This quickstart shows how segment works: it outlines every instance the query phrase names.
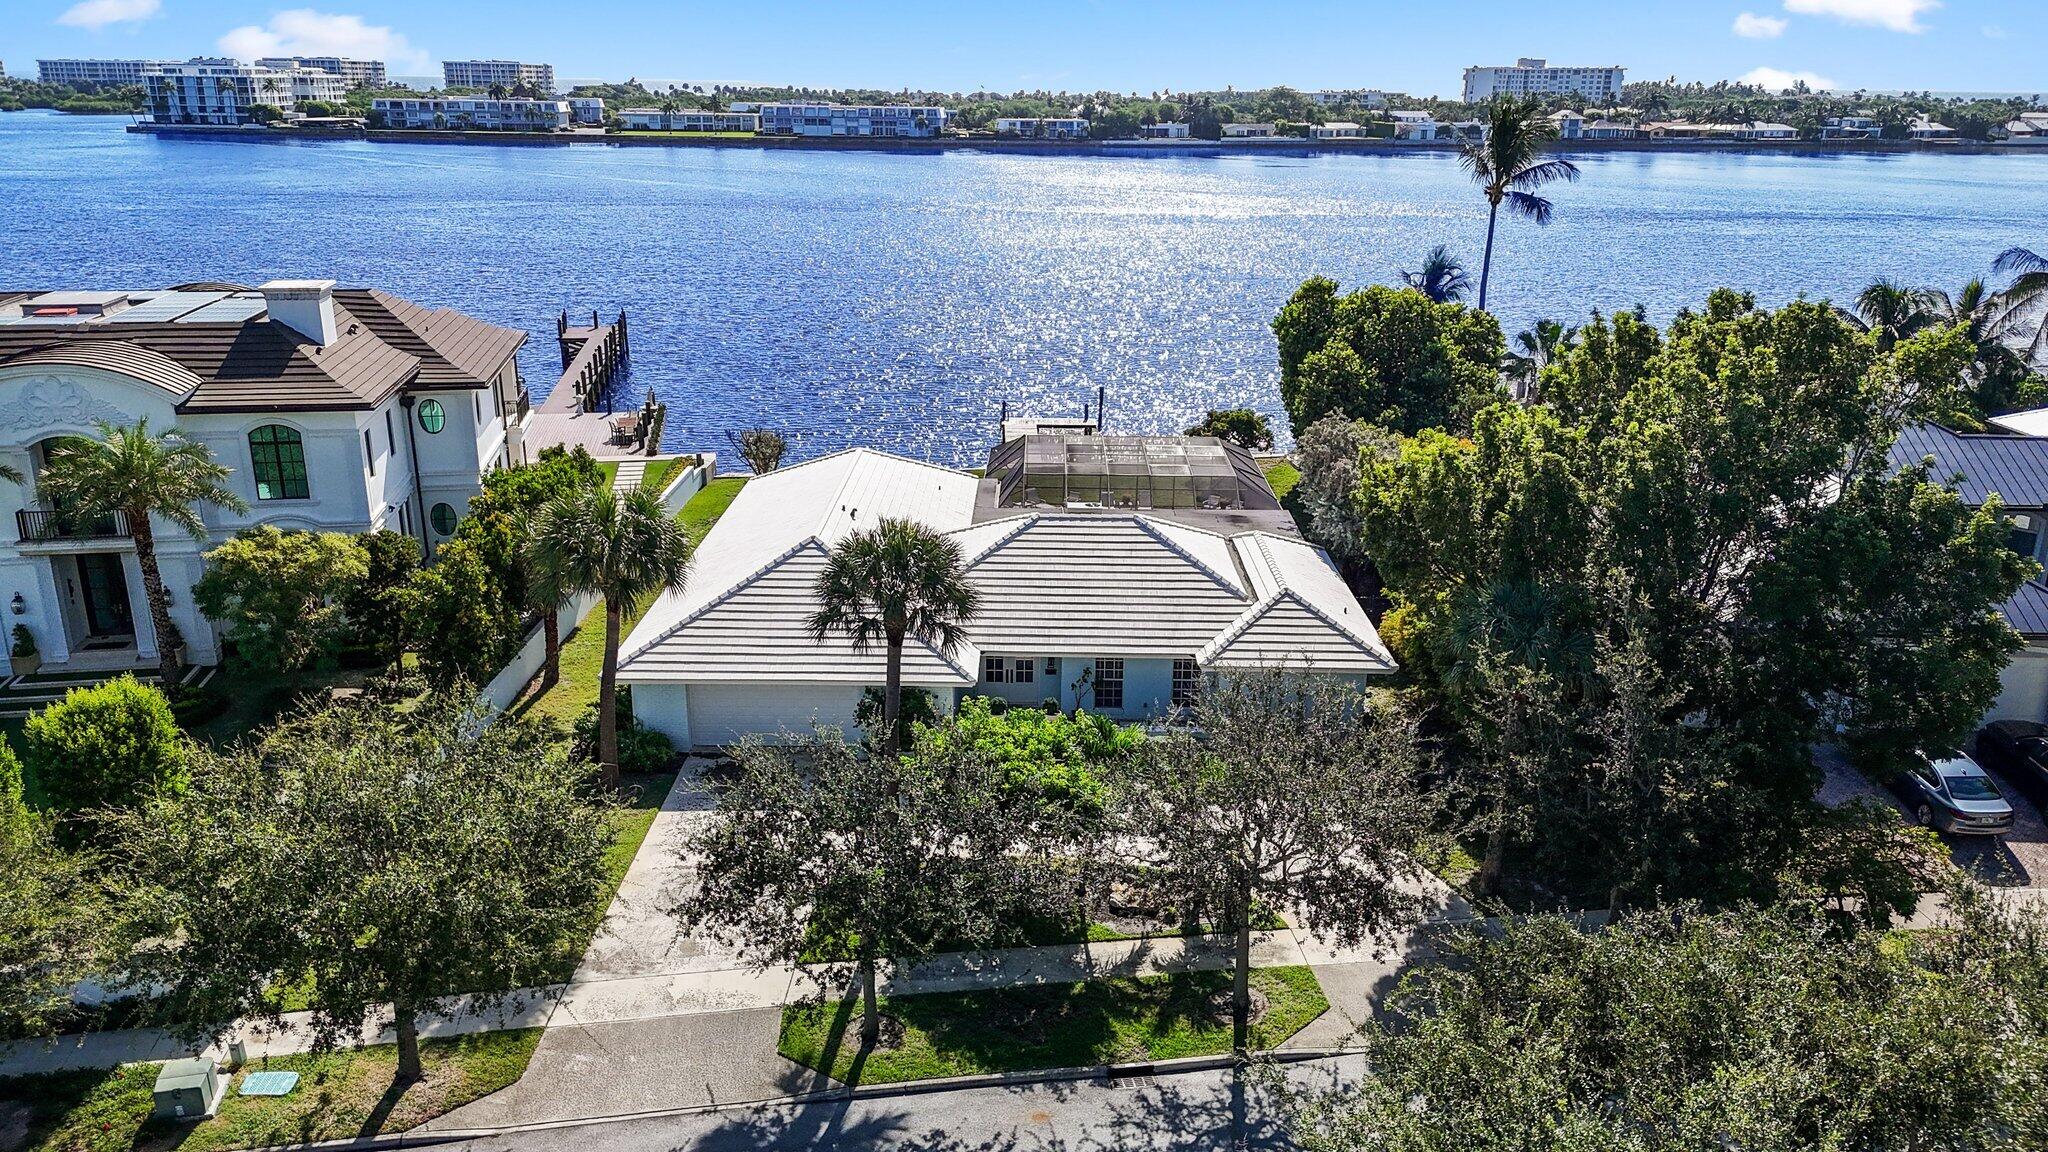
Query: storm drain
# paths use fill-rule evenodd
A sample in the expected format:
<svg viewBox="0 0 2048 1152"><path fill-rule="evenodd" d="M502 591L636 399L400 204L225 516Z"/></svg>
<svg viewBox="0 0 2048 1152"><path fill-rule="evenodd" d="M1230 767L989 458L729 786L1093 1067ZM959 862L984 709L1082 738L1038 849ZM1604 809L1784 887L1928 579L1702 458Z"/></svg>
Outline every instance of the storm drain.
<svg viewBox="0 0 2048 1152"><path fill-rule="evenodd" d="M1106 1082L1108 1087L1114 1089L1133 1088L1157 1084L1157 1077L1151 1065L1133 1065L1112 1068L1107 1071Z"/></svg>

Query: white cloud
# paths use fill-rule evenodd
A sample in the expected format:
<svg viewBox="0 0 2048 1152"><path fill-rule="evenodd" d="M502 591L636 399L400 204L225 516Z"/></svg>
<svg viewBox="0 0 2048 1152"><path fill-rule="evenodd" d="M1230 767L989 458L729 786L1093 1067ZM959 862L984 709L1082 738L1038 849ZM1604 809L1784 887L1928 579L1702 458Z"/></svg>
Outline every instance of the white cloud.
<svg viewBox="0 0 2048 1152"><path fill-rule="evenodd" d="M220 38L217 45L223 53L248 62L266 56L333 55L357 59L385 60L393 72L424 72L428 63L426 53L411 46L405 37L386 26L366 25L360 16L322 13L311 9L295 9L275 13L267 25L249 25L233 29Z"/></svg>
<svg viewBox="0 0 2048 1152"><path fill-rule="evenodd" d="M161 7L160 0L80 0L62 13L56 20L57 24L94 29L99 29L113 24L139 22L156 15Z"/></svg>
<svg viewBox="0 0 2048 1152"><path fill-rule="evenodd" d="M1738 36L1755 39L1771 39L1780 36L1786 29L1788 21L1782 18L1743 12L1736 17L1733 26L1733 32Z"/></svg>
<svg viewBox="0 0 2048 1152"><path fill-rule="evenodd" d="M1758 67L1738 78L1738 82L1760 87L1774 93L1793 88L1799 82L1803 81L1809 88L1817 90L1833 89L1838 87L1835 82L1810 71L1791 71L1770 67Z"/></svg>
<svg viewBox="0 0 2048 1152"><path fill-rule="evenodd" d="M1919 33L1927 29L1919 20L1921 14L1941 7L1941 0L1785 0L1784 6L1789 13L1828 16L1850 23L1873 25L1904 33Z"/></svg>

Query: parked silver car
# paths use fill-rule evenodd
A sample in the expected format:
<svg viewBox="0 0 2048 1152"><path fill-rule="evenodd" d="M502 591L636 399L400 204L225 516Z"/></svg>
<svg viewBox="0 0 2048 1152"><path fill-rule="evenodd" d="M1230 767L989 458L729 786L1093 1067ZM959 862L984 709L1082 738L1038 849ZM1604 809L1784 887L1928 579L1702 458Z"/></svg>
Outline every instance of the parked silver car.
<svg viewBox="0 0 2048 1152"><path fill-rule="evenodd" d="M2012 830L2015 812L1989 775L1975 762L1959 750L1939 756L1924 756L1910 770L1899 774L1893 781L1893 788L1919 824L1957 835L2004 835Z"/></svg>

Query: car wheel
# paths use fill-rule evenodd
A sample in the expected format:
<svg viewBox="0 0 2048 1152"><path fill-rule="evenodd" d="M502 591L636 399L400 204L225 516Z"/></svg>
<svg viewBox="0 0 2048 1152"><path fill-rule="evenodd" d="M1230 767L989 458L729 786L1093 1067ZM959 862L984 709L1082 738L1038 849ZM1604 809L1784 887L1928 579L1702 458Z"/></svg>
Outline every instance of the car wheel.
<svg viewBox="0 0 2048 1152"><path fill-rule="evenodd" d="M1920 827L1932 827L1934 822L1931 806L1923 802L1919 804L1915 812L1915 818Z"/></svg>

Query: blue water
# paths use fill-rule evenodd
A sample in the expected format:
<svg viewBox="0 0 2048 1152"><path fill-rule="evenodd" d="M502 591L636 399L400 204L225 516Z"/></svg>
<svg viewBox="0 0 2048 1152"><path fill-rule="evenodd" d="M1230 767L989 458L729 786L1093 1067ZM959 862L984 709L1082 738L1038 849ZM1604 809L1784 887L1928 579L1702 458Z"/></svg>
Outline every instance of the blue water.
<svg viewBox="0 0 2048 1152"><path fill-rule="evenodd" d="M1388 279L1438 241L1478 261L1484 204L1446 154L1105 156L622 148L169 141L122 132L126 119L0 113L0 287L120 287L316 276L372 285L532 332L521 363L538 396L556 376L553 318L559 309L631 312L634 389L652 388L670 404L669 447L725 450L727 432L761 424L791 432L797 458L860 442L954 463L982 457L1001 403L1065 415L1106 386L1112 431L1173 432L1207 408L1248 404L1278 414L1271 317L1303 277L1322 272L1348 285ZM1641 304L1661 320L1718 284L1748 289L1770 304L1799 296L1846 298L1879 273L1931 285L1961 285L2010 245L2048 246L2048 155L1742 155L1674 152L1582 155L1583 181L1557 188L1551 227L1504 220L1496 258L1494 307L1511 334L1542 315L1570 319Z"/></svg>

